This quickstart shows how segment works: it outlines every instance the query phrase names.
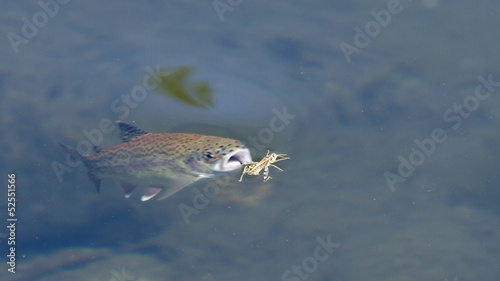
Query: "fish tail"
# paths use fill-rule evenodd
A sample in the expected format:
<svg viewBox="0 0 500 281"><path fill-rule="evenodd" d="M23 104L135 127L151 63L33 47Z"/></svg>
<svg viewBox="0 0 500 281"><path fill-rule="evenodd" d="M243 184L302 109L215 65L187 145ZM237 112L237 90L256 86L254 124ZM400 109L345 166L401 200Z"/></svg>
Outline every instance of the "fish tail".
<svg viewBox="0 0 500 281"><path fill-rule="evenodd" d="M83 155L79 154L76 150L64 144L60 143L59 144L74 160L78 160L82 161L88 170L88 176L90 180L95 184L98 194L100 190L101 179L95 176L92 170L91 162Z"/></svg>

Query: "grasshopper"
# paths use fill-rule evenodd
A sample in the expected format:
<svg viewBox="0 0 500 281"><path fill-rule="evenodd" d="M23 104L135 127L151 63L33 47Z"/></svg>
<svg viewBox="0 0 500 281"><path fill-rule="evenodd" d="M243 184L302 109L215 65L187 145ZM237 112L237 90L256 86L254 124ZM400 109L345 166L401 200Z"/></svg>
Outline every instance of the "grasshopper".
<svg viewBox="0 0 500 281"><path fill-rule="evenodd" d="M289 157L285 157L287 154L281 154L271 153L268 149L267 155L259 162L253 162L249 164L243 164L243 172L239 180L241 182L244 174L250 176L259 175L263 173L264 177L264 182L272 178L269 175L269 167L271 166L278 169L278 170L283 171L282 169L278 167L273 164L279 161L290 159Z"/></svg>

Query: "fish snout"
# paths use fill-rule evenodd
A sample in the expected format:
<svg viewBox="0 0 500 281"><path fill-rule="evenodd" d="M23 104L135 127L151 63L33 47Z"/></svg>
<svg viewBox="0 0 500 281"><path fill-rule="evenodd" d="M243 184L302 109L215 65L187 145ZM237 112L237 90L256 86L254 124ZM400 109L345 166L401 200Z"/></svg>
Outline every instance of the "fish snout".
<svg viewBox="0 0 500 281"><path fill-rule="evenodd" d="M220 160L219 165L219 171L224 172L235 171L233 170L241 169L242 165L252 163L252 159L250 151L246 148L235 151L226 155Z"/></svg>

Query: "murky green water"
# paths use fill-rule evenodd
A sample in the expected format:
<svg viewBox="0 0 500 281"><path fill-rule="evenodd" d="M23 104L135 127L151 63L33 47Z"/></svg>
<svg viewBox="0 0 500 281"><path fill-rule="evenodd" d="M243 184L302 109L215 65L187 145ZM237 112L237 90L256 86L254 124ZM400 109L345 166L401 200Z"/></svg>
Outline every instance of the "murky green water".
<svg viewBox="0 0 500 281"><path fill-rule="evenodd" d="M499 4L491 1L335 1L204 1L136 2L62 1L45 0L5 3L0 16L2 25L0 86L1 162L5 192L0 193L2 222L8 227L7 173L16 172L16 230L0 230L0 245L4 262L0 275L3 280L315 280L499 280L500 243L498 154L500 106L500 75L497 37ZM123 120L151 132L186 132L216 135L243 140L251 149L255 159L263 158L268 150L289 155L292 159L278 163L284 172L271 168L272 179L264 184L261 178L245 178L240 184L238 172L230 180L198 182L164 201L141 202L137 194L126 200L118 183L104 180L101 193L97 194L83 167L73 166L57 143L62 142L74 147L84 140L107 147L119 144L118 130L104 130L103 122ZM210 83L213 107L193 107L158 94L145 84L152 70L185 67L193 70L190 81ZM15 274L8 272L11 249L15 245Z"/></svg>

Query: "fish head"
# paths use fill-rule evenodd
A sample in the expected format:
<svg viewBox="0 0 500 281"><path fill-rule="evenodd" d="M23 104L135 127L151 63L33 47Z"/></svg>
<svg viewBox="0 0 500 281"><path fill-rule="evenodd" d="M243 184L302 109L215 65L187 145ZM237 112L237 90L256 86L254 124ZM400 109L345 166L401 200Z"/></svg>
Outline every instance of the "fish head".
<svg viewBox="0 0 500 281"><path fill-rule="evenodd" d="M210 175L235 171L242 168L242 165L252 163L252 159L250 151L244 144L237 140L210 136L202 136L197 142L196 148L194 150L194 157L191 158L187 166L194 172L201 174L205 173Z"/></svg>

